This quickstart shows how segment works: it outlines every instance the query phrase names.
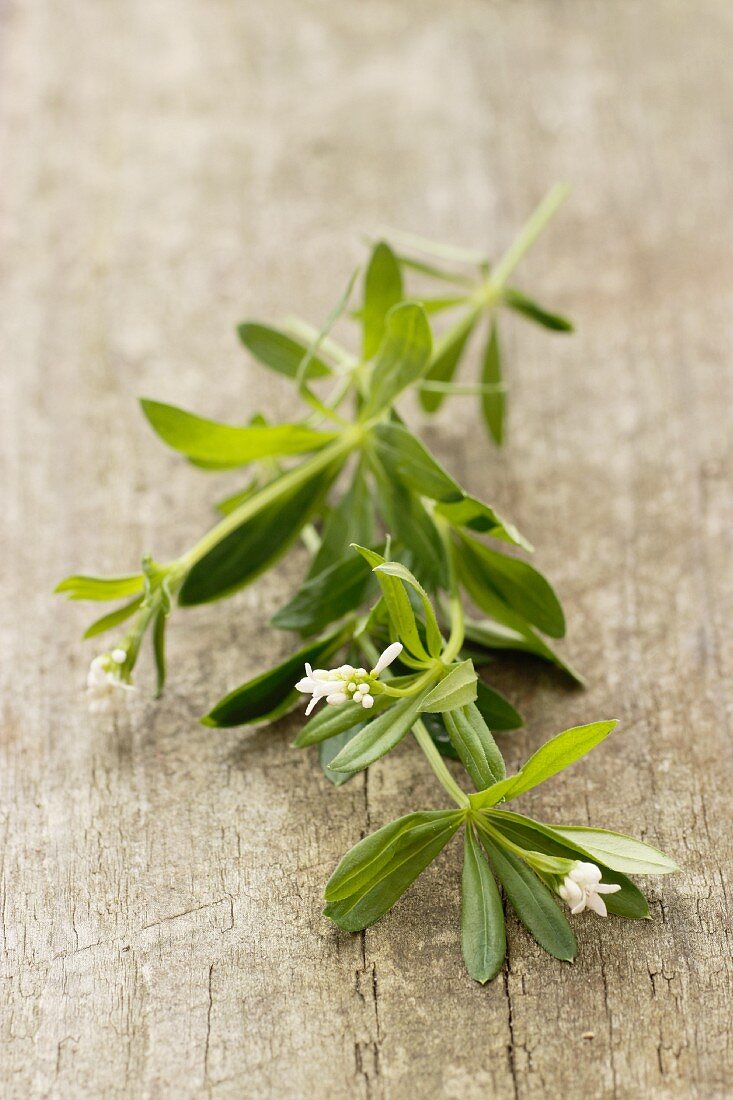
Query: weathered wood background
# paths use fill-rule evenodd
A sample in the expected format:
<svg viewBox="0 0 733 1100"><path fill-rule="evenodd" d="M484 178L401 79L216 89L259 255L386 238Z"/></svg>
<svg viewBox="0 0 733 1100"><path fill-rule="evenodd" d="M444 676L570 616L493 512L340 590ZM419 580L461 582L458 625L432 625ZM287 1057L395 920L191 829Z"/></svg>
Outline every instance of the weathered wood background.
<svg viewBox="0 0 733 1100"><path fill-rule="evenodd" d="M2 590L0 625L2 953L0 1074L7 1097L607 1097L720 1097L731 1094L731 935L725 869L731 867L731 530L733 5L720 2L480 2L148 0L5 0L0 53ZM320 915L321 888L337 859L365 830L411 809L440 804L433 778L411 745L335 793L310 757L288 749L297 718L274 732L210 732L195 723L205 705L289 647L265 623L303 564L300 558L227 604L175 616L171 630L172 687L158 706L142 694L127 718L112 724L87 715L80 692L92 650L77 641L89 610L51 599L54 581L76 567L126 571L142 551L175 554L209 524L212 483L163 450L137 414L135 395L148 394L219 416L293 412L287 389L249 365L232 331L245 314L275 320L295 307L315 321L323 318L360 251L360 235L383 223L498 251L552 181L571 181L575 194L522 269L522 284L575 317L579 333L568 340L516 325L509 336L513 388L510 445L498 456L478 433L472 403L449 405L428 436L445 461L526 529L565 600L571 624L567 652L589 677L588 692L571 692L541 667L502 666L498 680L527 714L528 729L502 742L513 765L549 734L578 722L618 714L623 730L585 763L527 800L537 817L625 829L662 846L684 865L684 875L649 883L654 921L577 920L582 955L572 968L547 958L514 923L505 975L484 989L465 978L457 940L459 848L452 846L391 914L362 938L339 934Z"/></svg>

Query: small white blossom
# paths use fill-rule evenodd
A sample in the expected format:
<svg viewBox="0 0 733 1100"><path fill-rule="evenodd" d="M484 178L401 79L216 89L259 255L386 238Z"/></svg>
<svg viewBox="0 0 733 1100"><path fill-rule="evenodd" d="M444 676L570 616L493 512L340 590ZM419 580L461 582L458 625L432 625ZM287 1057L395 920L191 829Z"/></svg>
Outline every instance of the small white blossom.
<svg viewBox="0 0 733 1100"><path fill-rule="evenodd" d="M122 678L122 665L128 656L124 650L119 648L108 653L95 657L91 662L87 677L87 697L90 713L107 713L114 710L122 692L134 691L133 686Z"/></svg>
<svg viewBox="0 0 733 1100"><path fill-rule="evenodd" d="M607 909L601 895L615 893L622 888L617 884L605 884L601 882L601 870L593 863L577 861L558 889L559 896L566 902L574 916L588 908L602 916L607 916Z"/></svg>
<svg viewBox="0 0 733 1100"><path fill-rule="evenodd" d="M340 705L350 699L365 709L371 709L374 704L373 690L380 673L398 657L403 648L401 643L392 643L380 656L374 669L368 673L366 669L346 664L337 669L329 670L319 669L313 670L309 663L304 664L306 675L295 684L297 691L312 695L306 709L306 717L310 714L318 702L324 697L328 705Z"/></svg>
<svg viewBox="0 0 733 1100"><path fill-rule="evenodd" d="M384 669L388 667L399 656L403 648L402 643L396 642L389 645L383 652L379 658L373 670L373 675L378 677Z"/></svg>

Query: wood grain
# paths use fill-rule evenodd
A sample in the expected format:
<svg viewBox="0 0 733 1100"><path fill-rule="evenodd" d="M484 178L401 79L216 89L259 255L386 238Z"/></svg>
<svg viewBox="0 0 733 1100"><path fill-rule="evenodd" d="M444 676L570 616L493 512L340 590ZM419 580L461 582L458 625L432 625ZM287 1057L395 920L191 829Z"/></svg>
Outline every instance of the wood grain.
<svg viewBox="0 0 733 1100"><path fill-rule="evenodd" d="M6 1097L520 1097L724 1097L731 1074L730 751L733 595L731 455L733 8L726 0L619 2L305 2L9 0L2 6L0 69L0 305L3 612L0 616L1 1073ZM427 432L444 461L526 530L568 607L570 656L589 678L588 692L570 692L539 666L500 665L496 678L527 714L527 730L502 742L512 766L549 734L578 722L619 715L623 731L583 764L526 799L536 817L625 829L665 848L685 866L683 875L650 883L652 922L577 920L582 953L572 968L545 957L513 923L505 975L484 989L466 980L457 943L459 846L450 847L393 912L361 938L339 934L319 916L322 885L342 852L366 830L409 810L441 804L429 772L409 745L336 793L320 777L314 757L288 750L297 719L271 732L210 732L195 723L206 705L289 646L265 624L303 567L297 553L278 572L226 604L175 616L171 630L172 687L157 706L144 693L114 725L89 718L79 695L91 651L76 641L88 614L50 599L53 583L71 569L127 570L145 549L162 557L181 551L209 522L213 483L164 452L145 428L134 401L142 393L216 415L294 412L287 389L258 373L237 346L232 327L247 315L275 320L294 308L315 321L325 316L359 253L361 235L384 223L497 252L553 180L571 181L574 197L521 270L521 284L577 319L579 334L566 340L512 324L507 334L512 379L510 443L500 457L479 436L472 406L455 404Z"/></svg>

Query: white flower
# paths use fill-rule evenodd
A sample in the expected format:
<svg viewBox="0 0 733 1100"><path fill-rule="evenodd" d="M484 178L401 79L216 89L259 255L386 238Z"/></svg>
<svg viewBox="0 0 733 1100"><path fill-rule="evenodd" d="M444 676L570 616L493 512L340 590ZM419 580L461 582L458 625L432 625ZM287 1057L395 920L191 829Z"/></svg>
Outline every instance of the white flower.
<svg viewBox="0 0 733 1100"><path fill-rule="evenodd" d="M365 709L371 709L374 704L374 685L382 671L395 660L402 650L402 643L392 643L380 656L373 670L369 673L363 668L356 668L347 664L333 670L313 669L309 663L305 664L306 676L297 682L296 689L305 694L310 694L311 698L306 709L306 717L310 714L318 702L325 697L328 705L338 705L351 699Z"/></svg>
<svg viewBox="0 0 733 1100"><path fill-rule="evenodd" d="M90 713L106 713L114 710L122 692L134 691L133 686L123 678L122 666L128 655L123 649L117 648L111 652L95 657L91 662L87 677L87 696Z"/></svg>
<svg viewBox="0 0 733 1100"><path fill-rule="evenodd" d="M373 675L378 677L384 669L388 667L399 656L403 648L402 643L396 642L389 645L383 652L379 658L372 672Z"/></svg>
<svg viewBox="0 0 733 1100"><path fill-rule="evenodd" d="M573 915L579 914L587 908L602 916L607 916L607 909L603 899L598 895L615 893L622 888L617 884L605 884L601 882L601 871L594 863L577 861L558 889L559 895L570 908Z"/></svg>

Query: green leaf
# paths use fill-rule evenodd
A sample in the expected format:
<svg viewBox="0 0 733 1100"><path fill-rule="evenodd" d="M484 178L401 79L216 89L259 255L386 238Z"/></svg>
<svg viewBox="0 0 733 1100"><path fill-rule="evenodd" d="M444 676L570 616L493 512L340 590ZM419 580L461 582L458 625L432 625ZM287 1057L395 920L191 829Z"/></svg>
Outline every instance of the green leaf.
<svg viewBox="0 0 733 1100"><path fill-rule="evenodd" d="M261 364L279 373L294 379L298 374L298 370L308 351L308 346L281 331L266 325L252 322L246 322L238 326L237 331L241 342ZM308 372L311 377L318 377L332 373L331 368L321 358L313 356L310 361Z"/></svg>
<svg viewBox="0 0 733 1100"><path fill-rule="evenodd" d="M568 841L581 847L596 861L613 870L628 874L651 875L660 875L672 873L680 869L674 861L656 848L627 835L601 829L593 829L582 826L551 826L552 830Z"/></svg>
<svg viewBox="0 0 733 1100"><path fill-rule="evenodd" d="M494 613L496 597L534 626L555 639L565 634L565 619L559 600L549 583L537 569L525 562L505 555L487 547L466 535L462 534L458 557L462 579L476 603L490 614Z"/></svg>
<svg viewBox="0 0 733 1100"><path fill-rule="evenodd" d="M429 660L430 656L420 637L414 612L402 580L381 570L377 572L377 567L386 564L383 555L354 543L354 547L374 571L381 588L393 629L397 637L412 655L421 660Z"/></svg>
<svg viewBox="0 0 733 1100"><path fill-rule="evenodd" d="M364 302L362 313L363 335L363 357L365 361L371 359L379 349L385 332L385 319L390 309L402 300L402 277L400 268L394 253L387 243L380 241L374 246L365 275Z"/></svg>
<svg viewBox="0 0 733 1100"><path fill-rule="evenodd" d="M426 380L445 382L452 381L468 340L476 325L481 311L472 309L445 332L436 342L429 368L425 376ZM445 394L420 389L419 396L424 410L429 413L437 411L445 398Z"/></svg>
<svg viewBox="0 0 733 1100"><path fill-rule="evenodd" d="M402 482L417 493L437 501L459 501L463 499L463 491L432 456L420 441L398 422L376 424L371 434L377 454L389 476Z"/></svg>
<svg viewBox="0 0 733 1100"><path fill-rule="evenodd" d="M495 510L474 497L465 496L459 501L438 503L435 509L436 513L442 516L456 527L464 527L500 540L511 543L531 552L535 549L521 534L514 525L501 518Z"/></svg>
<svg viewBox="0 0 733 1100"><path fill-rule="evenodd" d="M394 307L387 315L384 338L374 364L368 395L362 410L362 420L370 419L392 404L402 391L420 378L428 367L432 346L431 330L424 311L417 303L407 302Z"/></svg>
<svg viewBox="0 0 733 1100"><path fill-rule="evenodd" d="M352 778L355 773L343 772L334 772L329 765L335 757L365 726L366 722L360 722L355 725L337 734L331 738L320 742L318 748L319 762L325 776L334 786L339 787Z"/></svg>
<svg viewBox="0 0 733 1100"><path fill-rule="evenodd" d="M476 680L476 674L471 660L467 660L452 667L443 678L427 695L423 700L422 709L427 712L434 713L444 713L473 702L477 695Z"/></svg>
<svg viewBox="0 0 733 1100"><path fill-rule="evenodd" d="M429 654L434 657L439 656L442 650L443 644L441 633L432 604L426 591L412 573L401 562L387 561L375 566L374 571L378 578L382 575L386 575L394 577L411 587L418 595L421 601L424 613L427 648Z"/></svg>
<svg viewBox="0 0 733 1100"><path fill-rule="evenodd" d="M393 706L370 722L336 757L331 763L332 770L354 772L363 770L393 749L408 733L420 712L424 695L402 698Z"/></svg>
<svg viewBox="0 0 733 1100"><path fill-rule="evenodd" d="M339 502L329 513L323 529L320 547L310 567L308 578L316 576L329 566L340 560L353 543L368 545L372 542L374 526L374 515L371 497L362 468L358 465L349 489L344 494Z"/></svg>
<svg viewBox="0 0 733 1100"><path fill-rule="evenodd" d="M501 615L503 622L497 622L468 620L465 627L467 640L485 650L505 650L526 653L551 663L566 674L577 684L582 686L585 682L582 676L556 653L521 617L514 614L497 598L496 603L497 609L492 613L496 616Z"/></svg>
<svg viewBox="0 0 733 1100"><path fill-rule="evenodd" d="M481 405L484 421L491 436L498 445L502 444L505 432L506 393L498 388L495 392L487 392L482 395ZM483 384L498 385L502 382L502 371L500 347L496 322L492 321L489 337L484 354L481 375L481 380Z"/></svg>
<svg viewBox="0 0 733 1100"><path fill-rule="evenodd" d="M371 569L358 555L349 555L304 582L300 589L290 601L277 611L270 621L277 628L298 631L305 636L317 633L335 620L355 610L364 600L371 578Z"/></svg>
<svg viewBox="0 0 733 1100"><path fill-rule="evenodd" d="M509 901L521 922L540 946L554 957L566 961L572 961L577 953L577 943L570 924L556 903L551 892L529 867L514 855L501 848L482 833L481 840L489 855L494 869L503 886Z"/></svg>
<svg viewBox="0 0 733 1100"><path fill-rule="evenodd" d="M443 543L437 528L418 496L400 481L389 476L377 458L373 455L370 464L376 478L379 498L379 506L388 529L412 555L411 567L422 584L431 589L447 587L447 563Z"/></svg>
<svg viewBox="0 0 733 1100"><path fill-rule="evenodd" d="M477 696L475 704L490 730L501 731L519 729L524 723L521 715L501 693L490 687L479 679L477 683Z"/></svg>
<svg viewBox="0 0 733 1100"><path fill-rule="evenodd" d="M220 541L191 568L180 591L178 599L181 605L188 606L223 598L252 581L278 559L298 536L301 529L319 507L343 462L343 458L337 458L328 467L316 466L308 480L293 485L287 473L261 490L274 497L264 506L252 511L234 530ZM249 502L254 508L258 499L255 495Z"/></svg>
<svg viewBox="0 0 733 1100"><path fill-rule="evenodd" d="M166 679L166 659L165 644L166 614L165 610L159 610L155 617L152 636L154 657L156 670L156 699L162 695Z"/></svg>
<svg viewBox="0 0 733 1100"><path fill-rule="evenodd" d="M447 731L460 759L477 789L482 790L501 780L506 773L503 758L486 723L477 707L471 703L445 714L444 719Z"/></svg>
<svg viewBox="0 0 733 1100"><path fill-rule="evenodd" d="M502 967L506 951L506 935L503 909L500 895L492 873L475 839L473 829L470 825L465 829L464 848L464 859L461 888L461 940L463 957L470 977L483 984L493 979Z"/></svg>
<svg viewBox="0 0 733 1100"><path fill-rule="evenodd" d="M350 627L343 627L303 647L280 664L237 687L218 702L212 710L200 721L206 726L226 728L266 721L273 721L289 711L301 697L293 686L303 675L303 669L306 662L316 665L322 660L329 658L346 642L350 635Z"/></svg>
<svg viewBox="0 0 733 1100"><path fill-rule="evenodd" d="M621 889L616 893L603 896L609 912L630 919L643 919L649 916L648 904L642 892L620 871L614 869L579 844L563 837L554 829L518 814L503 810L489 811L488 816L492 824L511 842L525 849L543 853L553 858L589 861L595 862L601 868L603 881L619 885Z"/></svg>
<svg viewBox="0 0 733 1100"><path fill-rule="evenodd" d="M223 515L228 515L248 500L257 492L262 488L262 481L260 475L253 477L245 488L227 496L216 503L215 508Z"/></svg>
<svg viewBox="0 0 733 1100"><path fill-rule="evenodd" d="M201 463L213 464L218 468L234 467L265 458L300 454L319 449L336 438L338 433L317 431L299 424L242 426L236 427L200 417L173 406L142 398L141 406L149 422L160 438L172 448Z"/></svg>
<svg viewBox="0 0 733 1100"><path fill-rule="evenodd" d="M324 914L345 931L358 931L375 922L390 909L418 876L435 858L456 832L463 819L461 811L427 811L407 815L385 826L356 844L343 858L326 886Z"/></svg>
<svg viewBox="0 0 733 1100"><path fill-rule="evenodd" d="M143 592L144 586L144 577L142 573L108 577L100 577L84 575L75 575L67 577L56 586L54 593L64 594L71 600L110 601L136 595Z"/></svg>
<svg viewBox="0 0 733 1100"><path fill-rule="evenodd" d="M573 324L565 317L549 312L521 292L514 288L505 288L503 296L504 301L510 308L534 321L545 328L559 332L573 332Z"/></svg>
<svg viewBox="0 0 733 1100"><path fill-rule="evenodd" d="M501 801L508 801L533 788L568 767L589 752L608 736L618 724L617 720L602 721L571 728L562 732L549 740L530 757L518 773L503 780L487 790L472 796L472 804L477 808L492 806Z"/></svg>
<svg viewBox="0 0 733 1100"><path fill-rule="evenodd" d="M140 607L144 598L141 594L129 603L103 616L92 623L83 634L84 639L92 638L118 626L129 619Z"/></svg>
<svg viewBox="0 0 733 1100"><path fill-rule="evenodd" d="M308 720L293 743L294 747L303 748L333 738L366 722L395 704L394 698L386 695L375 696L374 706L369 714L362 708L348 702L338 706L325 705Z"/></svg>

